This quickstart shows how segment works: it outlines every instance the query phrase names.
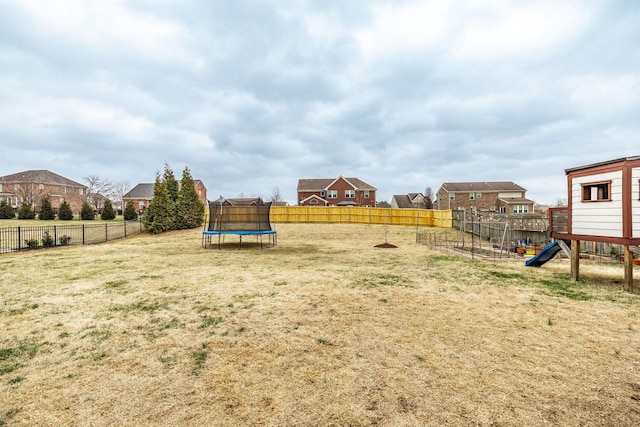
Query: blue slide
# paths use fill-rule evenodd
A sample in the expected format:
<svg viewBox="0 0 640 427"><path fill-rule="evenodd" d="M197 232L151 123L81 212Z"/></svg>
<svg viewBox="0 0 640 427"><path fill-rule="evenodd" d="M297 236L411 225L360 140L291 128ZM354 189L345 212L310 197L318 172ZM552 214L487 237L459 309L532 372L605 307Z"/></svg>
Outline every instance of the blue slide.
<svg viewBox="0 0 640 427"><path fill-rule="evenodd" d="M541 249L539 253L532 258L526 261L525 264L526 266L537 267L541 266L550 260L562 249L556 240Z"/></svg>

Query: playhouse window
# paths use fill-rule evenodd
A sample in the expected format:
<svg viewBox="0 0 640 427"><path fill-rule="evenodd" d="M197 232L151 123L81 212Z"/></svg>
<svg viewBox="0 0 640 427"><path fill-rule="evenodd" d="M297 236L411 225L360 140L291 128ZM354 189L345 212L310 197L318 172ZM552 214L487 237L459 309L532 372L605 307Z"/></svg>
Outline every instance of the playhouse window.
<svg viewBox="0 0 640 427"><path fill-rule="evenodd" d="M582 185L582 201L611 201L611 181L606 182L595 183L585 184Z"/></svg>

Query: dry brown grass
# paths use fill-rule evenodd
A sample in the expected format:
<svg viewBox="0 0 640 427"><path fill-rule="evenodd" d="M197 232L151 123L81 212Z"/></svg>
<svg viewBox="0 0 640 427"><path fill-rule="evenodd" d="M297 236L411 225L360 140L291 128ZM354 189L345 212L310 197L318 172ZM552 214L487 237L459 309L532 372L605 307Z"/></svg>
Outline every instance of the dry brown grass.
<svg viewBox="0 0 640 427"><path fill-rule="evenodd" d="M279 225L278 246L263 250L243 244L243 249L201 249L199 230L138 237L95 246L75 247L0 256L0 424L13 425L601 425L631 426L640 424L640 299L621 290L622 265L581 264L582 283L570 283L568 262L554 261L539 269L525 268L523 261L474 261L416 245L414 228L348 225ZM387 240L397 249L374 248Z"/></svg>

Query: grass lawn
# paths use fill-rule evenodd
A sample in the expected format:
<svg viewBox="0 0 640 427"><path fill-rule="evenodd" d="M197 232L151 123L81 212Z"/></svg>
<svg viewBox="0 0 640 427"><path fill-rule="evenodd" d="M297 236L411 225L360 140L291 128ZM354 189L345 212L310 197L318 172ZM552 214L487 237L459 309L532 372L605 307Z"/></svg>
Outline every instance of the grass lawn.
<svg viewBox="0 0 640 427"><path fill-rule="evenodd" d="M379 425L640 426L640 297L622 292L623 265L581 262L581 282L571 283L568 260L553 260L541 268L526 268L522 260L485 261L437 251L415 243L415 228L356 225L278 224L278 246L262 250L246 237L240 251L231 236L222 250L201 248L201 230L173 232L157 236L141 235L104 244L0 255L0 425L174 425ZM373 247L386 241L398 247L392 250Z"/></svg>

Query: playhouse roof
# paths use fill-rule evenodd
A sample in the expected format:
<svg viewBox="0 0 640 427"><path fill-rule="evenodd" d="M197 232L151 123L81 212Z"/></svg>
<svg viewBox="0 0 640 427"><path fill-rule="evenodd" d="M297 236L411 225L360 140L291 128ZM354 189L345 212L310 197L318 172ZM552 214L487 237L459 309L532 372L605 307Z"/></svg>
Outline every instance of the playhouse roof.
<svg viewBox="0 0 640 427"><path fill-rule="evenodd" d="M640 156L629 156L631 157L626 157L605 161L587 165L581 166L565 169L566 174L577 171L602 166L629 161L635 161L640 160Z"/></svg>

